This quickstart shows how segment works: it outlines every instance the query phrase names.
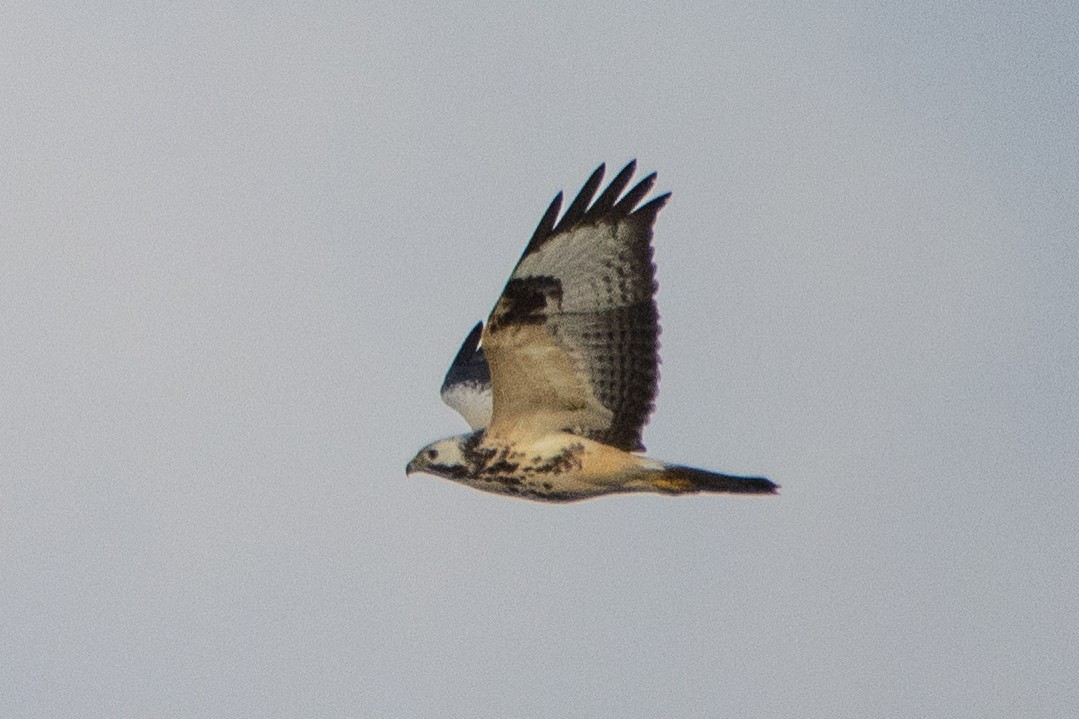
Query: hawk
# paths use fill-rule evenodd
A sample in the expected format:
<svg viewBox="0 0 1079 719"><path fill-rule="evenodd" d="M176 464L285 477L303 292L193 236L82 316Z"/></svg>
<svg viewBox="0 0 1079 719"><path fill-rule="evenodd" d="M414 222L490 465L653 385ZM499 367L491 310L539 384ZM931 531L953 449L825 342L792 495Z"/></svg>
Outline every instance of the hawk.
<svg viewBox="0 0 1079 719"><path fill-rule="evenodd" d="M777 486L765 478L728 475L654 460L643 455L642 432L654 407L658 378L658 319L651 238L654 223L670 192L643 202L657 179L653 172L627 191L637 163L631 160L597 197L606 167L599 165L561 217L562 193L558 193L541 219L486 323L477 324L462 345L444 380L442 400L462 414L473 431L429 444L408 463L406 473L425 472L488 492L550 502L569 502L613 493L648 492L672 495L702 492L775 494Z"/></svg>

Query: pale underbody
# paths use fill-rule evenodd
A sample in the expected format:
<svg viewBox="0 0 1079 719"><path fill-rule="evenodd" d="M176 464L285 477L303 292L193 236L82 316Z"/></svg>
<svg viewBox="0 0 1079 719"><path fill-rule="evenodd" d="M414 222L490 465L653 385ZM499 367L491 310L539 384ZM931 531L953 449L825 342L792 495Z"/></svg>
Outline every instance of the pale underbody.
<svg viewBox="0 0 1079 719"><path fill-rule="evenodd" d="M420 471L437 475L483 491L546 501L574 501L604 494L647 491L664 491L654 483L662 477L665 465L654 460L565 432L552 433L530 437L489 437L482 431L439 441L422 450L408 467L408 473Z"/></svg>

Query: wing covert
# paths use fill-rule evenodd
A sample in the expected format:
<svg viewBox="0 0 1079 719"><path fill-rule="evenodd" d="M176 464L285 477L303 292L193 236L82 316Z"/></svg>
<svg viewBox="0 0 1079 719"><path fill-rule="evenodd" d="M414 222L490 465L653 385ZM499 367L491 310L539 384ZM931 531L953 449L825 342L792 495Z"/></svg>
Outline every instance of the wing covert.
<svg viewBox="0 0 1079 719"><path fill-rule="evenodd" d="M655 174L648 175L623 195L635 171L635 160L622 169L597 198L605 168L603 164L590 176L561 219L557 219L563 196L556 196L535 231L490 316L482 340L492 379L493 409L490 431L568 431L630 451L642 450L641 433L652 410L658 382L658 315L654 299L656 289L651 241L653 224L669 193L637 206L653 187Z"/></svg>

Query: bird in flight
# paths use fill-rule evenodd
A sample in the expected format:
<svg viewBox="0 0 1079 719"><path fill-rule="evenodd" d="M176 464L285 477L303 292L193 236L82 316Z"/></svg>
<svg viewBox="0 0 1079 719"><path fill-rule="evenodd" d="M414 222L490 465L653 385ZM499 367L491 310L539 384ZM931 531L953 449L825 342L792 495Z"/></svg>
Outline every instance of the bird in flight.
<svg viewBox="0 0 1079 719"><path fill-rule="evenodd" d="M597 197L606 167L599 165L561 217L562 193L554 198L533 234L485 325L479 323L467 337L446 375L441 398L463 416L473 431L428 444L408 463L406 473L430 473L484 491L541 501L569 502L607 494L645 492L673 495L702 492L773 494L778 486L765 478L728 475L655 460L643 455L642 431L654 407L658 378L658 318L651 238L656 215L671 196L664 193L641 204L652 188L657 175L651 173L627 191L637 163L631 160Z"/></svg>

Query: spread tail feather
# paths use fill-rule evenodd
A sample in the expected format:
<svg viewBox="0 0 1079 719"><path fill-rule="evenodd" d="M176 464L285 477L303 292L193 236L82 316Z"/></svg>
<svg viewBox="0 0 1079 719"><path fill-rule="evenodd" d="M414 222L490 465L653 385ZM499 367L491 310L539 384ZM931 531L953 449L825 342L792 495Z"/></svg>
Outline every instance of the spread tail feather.
<svg viewBox="0 0 1079 719"><path fill-rule="evenodd" d="M705 492L761 494L777 494L778 485L763 477L751 477L727 475L679 465L667 465L651 482L656 491L674 494Z"/></svg>

